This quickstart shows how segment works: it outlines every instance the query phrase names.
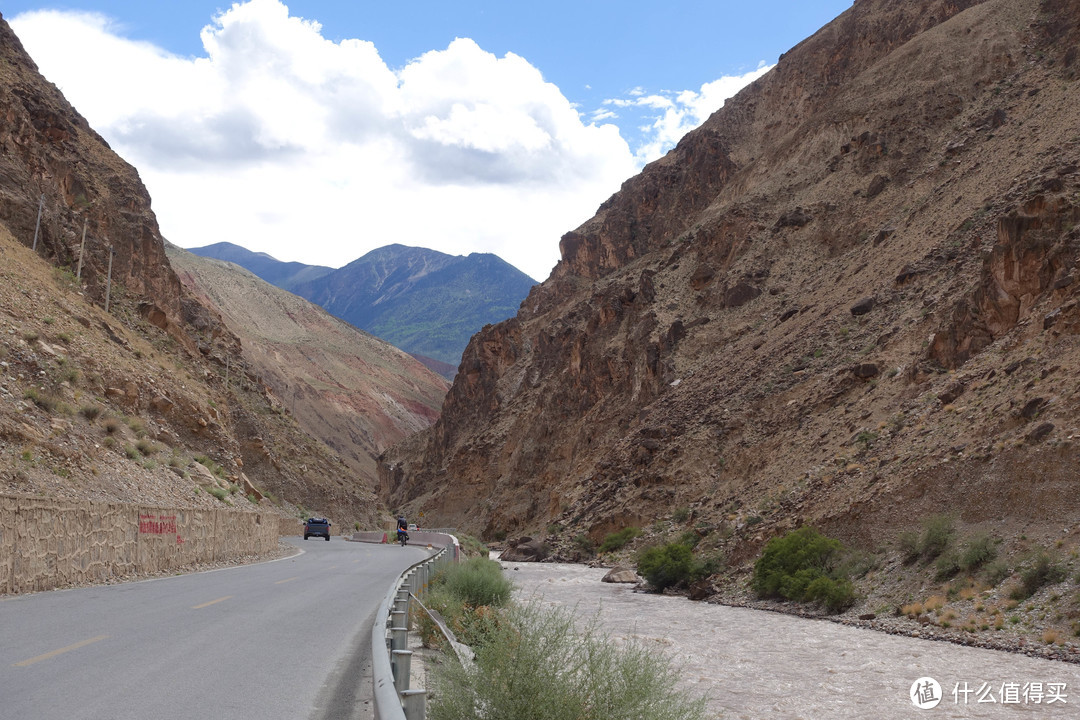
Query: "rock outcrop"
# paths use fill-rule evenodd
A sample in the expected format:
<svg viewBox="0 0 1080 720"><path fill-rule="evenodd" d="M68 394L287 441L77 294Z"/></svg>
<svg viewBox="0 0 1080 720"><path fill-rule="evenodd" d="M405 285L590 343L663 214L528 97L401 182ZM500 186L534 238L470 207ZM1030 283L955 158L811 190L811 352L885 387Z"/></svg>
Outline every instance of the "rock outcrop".
<svg viewBox="0 0 1080 720"><path fill-rule="evenodd" d="M260 505L292 517L304 510L317 510L343 524L376 524L379 509L373 493L373 456L389 441L431 422L442 385L437 381L416 393L425 399L409 407L409 393L401 395L402 429L371 441L364 469L345 464L329 447L310 414L293 414L279 398L276 377L243 355L241 341L212 306L184 288L170 264L148 194L135 169L118 156L37 69L6 22L0 21L0 284L0 491L72 499L200 507ZM338 400L345 406L356 400L349 388L339 388Z"/></svg>
<svg viewBox="0 0 1080 720"><path fill-rule="evenodd" d="M617 527L671 517L672 512L732 529L726 551L734 563L748 557L769 535L809 521L852 541L874 542L964 498L964 521L1052 533L1080 518L1075 501L1067 501L1068 443L1075 434L1077 292L1080 117L1076 107L1079 2L1072 0L863 0L782 57L775 69L748 87L601 206L596 216L561 239L562 259L549 279L534 289L516 317L474 336L436 426L391 449L381 459L379 492L388 502L488 536L539 532L551 523L596 541ZM1008 413L1023 404L1034 383L1055 401L1041 409L1038 429ZM1036 474L1041 488L1015 493Z"/></svg>

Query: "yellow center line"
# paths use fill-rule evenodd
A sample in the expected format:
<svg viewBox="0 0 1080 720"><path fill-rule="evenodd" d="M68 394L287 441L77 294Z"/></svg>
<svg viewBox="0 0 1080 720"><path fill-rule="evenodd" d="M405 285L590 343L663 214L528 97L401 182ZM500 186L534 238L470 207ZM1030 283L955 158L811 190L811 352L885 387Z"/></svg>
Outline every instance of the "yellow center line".
<svg viewBox="0 0 1080 720"><path fill-rule="evenodd" d="M296 576L289 578L275 582L275 584L282 584L290 582L299 579L299 576Z"/></svg>
<svg viewBox="0 0 1080 720"><path fill-rule="evenodd" d="M202 604L198 605L192 607L192 609L200 609L222 602L232 598L234 596L225 596Z"/></svg>
<svg viewBox="0 0 1080 720"><path fill-rule="evenodd" d="M330 570L336 569L337 567L337 565L333 565L328 568Z"/></svg>
<svg viewBox="0 0 1080 720"><path fill-rule="evenodd" d="M46 660L64 653L78 649L91 644L105 639L109 637L108 635L102 635L62 648L55 650L33 658L16 663L14 663L13 667L25 667L41 661Z"/></svg>

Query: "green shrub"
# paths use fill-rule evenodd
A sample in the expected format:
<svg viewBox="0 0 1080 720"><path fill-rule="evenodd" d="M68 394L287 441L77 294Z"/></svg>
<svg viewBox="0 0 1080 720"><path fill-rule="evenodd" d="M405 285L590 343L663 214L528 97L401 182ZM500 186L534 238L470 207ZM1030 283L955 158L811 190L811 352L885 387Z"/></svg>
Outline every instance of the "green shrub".
<svg viewBox="0 0 1080 720"><path fill-rule="evenodd" d="M602 553L613 552L621 549L643 533L641 529L636 527L628 527L616 532L608 534L601 543L599 550Z"/></svg>
<svg viewBox="0 0 1080 720"><path fill-rule="evenodd" d="M702 537L696 530L687 530L680 534L678 541L681 544L685 545L693 550L699 543Z"/></svg>
<svg viewBox="0 0 1080 720"><path fill-rule="evenodd" d="M677 524L683 524L687 522L691 514L690 508L682 507L673 511L672 516L672 521Z"/></svg>
<svg viewBox="0 0 1080 720"><path fill-rule="evenodd" d="M928 518L924 523L923 531L919 541L919 552L926 563L935 559L948 548L954 536L955 531L952 519L945 515L938 515Z"/></svg>
<svg viewBox="0 0 1080 720"><path fill-rule="evenodd" d="M80 414L89 421L95 420L102 412L102 407L95 405L85 405L78 410Z"/></svg>
<svg viewBox="0 0 1080 720"><path fill-rule="evenodd" d="M574 547L583 554L590 557L595 555L596 549L595 543L585 534L580 534L574 537L573 542Z"/></svg>
<svg viewBox="0 0 1080 720"><path fill-rule="evenodd" d="M228 492L224 489L219 487L212 487L208 489L208 493L212 495L220 501L225 502L228 496Z"/></svg>
<svg viewBox="0 0 1080 720"><path fill-rule="evenodd" d="M24 398L29 400L43 410L50 412L54 412L57 408L58 398L37 388L31 387L25 391Z"/></svg>
<svg viewBox="0 0 1080 720"><path fill-rule="evenodd" d="M1044 586L1061 582L1066 578L1066 570L1058 564L1046 553L1040 553L1035 559L1032 566L1021 572L1021 588L1024 594L1022 598L1013 599L1025 599L1033 595Z"/></svg>
<svg viewBox="0 0 1080 720"><path fill-rule="evenodd" d="M489 555L489 549L482 541L473 536L465 534L457 534L458 540L463 553L467 557L478 557L487 558Z"/></svg>
<svg viewBox="0 0 1080 720"><path fill-rule="evenodd" d="M959 552L955 550L948 550L938 556L936 561L937 577L941 581L952 577L959 573L962 567L962 558Z"/></svg>
<svg viewBox="0 0 1080 720"><path fill-rule="evenodd" d="M960 559L960 565L966 572L973 572L996 559L997 551L993 540L989 535L980 534L969 542Z"/></svg>
<svg viewBox="0 0 1080 720"><path fill-rule="evenodd" d="M513 588L512 583L503 576L501 567L498 562L486 558L476 557L451 566L442 577L442 582L446 590L461 600L464 604L475 607L484 606L503 607L509 599Z"/></svg>
<svg viewBox="0 0 1080 720"><path fill-rule="evenodd" d="M637 559L637 572L644 577L654 589L661 592L670 587L690 584L720 571L724 563L722 555L715 553L709 556L700 557L695 555L692 548L682 540L663 545L646 548L639 553ZM697 535L693 533L696 540Z"/></svg>
<svg viewBox="0 0 1080 720"><path fill-rule="evenodd" d="M638 555L637 571L658 591L689 582L694 568L694 559L692 549L678 541L664 545L647 548Z"/></svg>
<svg viewBox="0 0 1080 720"><path fill-rule="evenodd" d="M984 576L989 584L993 587L999 584L1011 575L1011 567L1004 561L996 560L987 564L983 569Z"/></svg>
<svg viewBox="0 0 1080 720"><path fill-rule="evenodd" d="M855 594L853 584L847 578L835 579L823 575L818 577L807 586L804 596L804 602L818 602L831 612L841 612L855 603Z"/></svg>
<svg viewBox="0 0 1080 720"><path fill-rule="evenodd" d="M640 643L615 644L592 623L579 632L570 611L557 608L545 609L536 604L510 610L487 642L476 650L475 663L467 668L453 661L441 665L436 676L436 691L427 712L430 720L640 720L701 720L704 716L704 699L688 700L684 691L677 688L678 677L664 658L649 652Z"/></svg>
<svg viewBox="0 0 1080 720"><path fill-rule="evenodd" d="M760 597L779 597L800 602L819 602L832 611L842 610L854 603L854 589L849 579L837 569L836 564L843 552L843 546L839 541L822 535L812 528L804 527L770 540L755 565L752 583L755 591Z"/></svg>
<svg viewBox="0 0 1080 720"><path fill-rule="evenodd" d="M130 429L135 433L136 437L141 438L146 434L146 428L144 423L139 418L129 418L127 422Z"/></svg>

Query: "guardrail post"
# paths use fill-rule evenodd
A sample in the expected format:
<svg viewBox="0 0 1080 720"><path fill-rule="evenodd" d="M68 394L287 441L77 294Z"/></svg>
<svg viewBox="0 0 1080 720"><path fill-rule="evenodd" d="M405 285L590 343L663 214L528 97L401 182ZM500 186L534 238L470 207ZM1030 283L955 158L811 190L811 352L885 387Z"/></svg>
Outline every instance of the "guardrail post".
<svg viewBox="0 0 1080 720"><path fill-rule="evenodd" d="M400 613L401 620L396 623L411 630L412 625L411 620L411 604L408 597L395 599L394 609L392 614Z"/></svg>
<svg viewBox="0 0 1080 720"><path fill-rule="evenodd" d="M394 685L396 690L400 693L409 689L410 684L411 664L411 657L413 652L409 650L394 650L392 653L392 667L394 678Z"/></svg>
<svg viewBox="0 0 1080 720"><path fill-rule="evenodd" d="M425 720L426 716L426 690L422 689L417 689L413 690L406 690L400 693L402 698L404 711L406 720Z"/></svg>
<svg viewBox="0 0 1080 720"><path fill-rule="evenodd" d="M407 649L408 643L408 629L403 626L395 626L391 628L391 651L402 650Z"/></svg>

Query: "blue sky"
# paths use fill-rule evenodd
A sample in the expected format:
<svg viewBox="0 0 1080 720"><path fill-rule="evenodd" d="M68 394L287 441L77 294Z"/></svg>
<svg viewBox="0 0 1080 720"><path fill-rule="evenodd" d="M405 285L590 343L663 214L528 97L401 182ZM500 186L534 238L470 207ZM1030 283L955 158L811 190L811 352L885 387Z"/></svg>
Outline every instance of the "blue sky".
<svg viewBox="0 0 1080 720"><path fill-rule="evenodd" d="M337 266L392 241L455 253L494 252L541 280L558 259L558 237L585 221L622 181L667 150L737 90L767 70L782 54L851 5L849 0L726 2L549 1L545 3L416 1L411 3L254 0L243 3L68 0L61 2L6 2L2 11L44 73L143 176L166 238L188 248L225 239L288 260Z"/></svg>

